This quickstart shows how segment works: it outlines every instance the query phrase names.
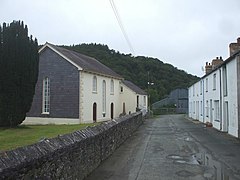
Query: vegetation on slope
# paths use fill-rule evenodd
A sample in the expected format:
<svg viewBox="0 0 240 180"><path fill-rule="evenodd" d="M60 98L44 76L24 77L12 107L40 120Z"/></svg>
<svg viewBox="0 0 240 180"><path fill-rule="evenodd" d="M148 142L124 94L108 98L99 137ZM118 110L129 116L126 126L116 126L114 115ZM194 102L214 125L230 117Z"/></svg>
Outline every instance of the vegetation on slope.
<svg viewBox="0 0 240 180"><path fill-rule="evenodd" d="M127 80L131 81L150 94L151 100L151 104L165 97L169 94L171 90L178 88L186 88L194 82L198 80L199 78L190 74L189 74L182 70L180 70L170 64L164 63L158 59L149 57L140 56L134 57L130 54L124 54L114 50L110 50L107 45L95 44L78 44L80 45L66 46L64 47L95 58L104 64L109 67L122 76ZM148 77L150 82L152 82L155 84L148 87ZM149 71L149 77L148 76Z"/></svg>

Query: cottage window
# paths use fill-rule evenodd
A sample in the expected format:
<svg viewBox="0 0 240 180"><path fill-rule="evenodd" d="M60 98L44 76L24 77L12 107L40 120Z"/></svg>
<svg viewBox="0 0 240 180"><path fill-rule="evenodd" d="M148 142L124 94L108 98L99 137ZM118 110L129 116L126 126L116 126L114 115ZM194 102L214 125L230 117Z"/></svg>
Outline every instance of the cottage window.
<svg viewBox="0 0 240 180"><path fill-rule="evenodd" d="M213 77L213 90L216 90L216 74L214 74Z"/></svg>
<svg viewBox="0 0 240 180"><path fill-rule="evenodd" d="M111 80L110 89L110 93L113 94L114 94L114 82L115 81Z"/></svg>
<svg viewBox="0 0 240 180"><path fill-rule="evenodd" d="M103 80L102 87L102 105L103 117L105 117L106 111L106 82L107 81Z"/></svg>
<svg viewBox="0 0 240 180"><path fill-rule="evenodd" d="M203 82L201 79L200 84L200 95L202 95Z"/></svg>
<svg viewBox="0 0 240 180"><path fill-rule="evenodd" d="M146 105L146 96L144 96L144 103L143 101L145 107Z"/></svg>
<svg viewBox="0 0 240 180"><path fill-rule="evenodd" d="M122 94L123 90L123 86L120 87L120 91Z"/></svg>
<svg viewBox="0 0 240 180"><path fill-rule="evenodd" d="M195 96L195 85L193 85L193 96Z"/></svg>
<svg viewBox="0 0 240 180"><path fill-rule="evenodd" d="M219 121L220 119L220 111L219 100L215 100L217 101L214 101L215 105L215 110L214 108L215 112L215 121Z"/></svg>
<svg viewBox="0 0 240 180"><path fill-rule="evenodd" d="M203 113L203 104L201 100L200 103L200 107L201 105L200 110L200 114L202 117Z"/></svg>
<svg viewBox="0 0 240 180"><path fill-rule="evenodd" d="M227 88L227 71L226 66L223 66L223 95L226 96L228 95Z"/></svg>
<svg viewBox="0 0 240 180"><path fill-rule="evenodd" d="M206 104L206 117L209 117L209 104L207 99Z"/></svg>
<svg viewBox="0 0 240 180"><path fill-rule="evenodd" d="M95 75L93 78L92 91L92 92L96 93L97 91L97 77Z"/></svg>
<svg viewBox="0 0 240 180"><path fill-rule="evenodd" d="M50 110L50 80L47 76L43 81L43 97L42 112L44 114L49 114Z"/></svg>
<svg viewBox="0 0 240 180"><path fill-rule="evenodd" d="M206 78L206 92L208 92L208 78Z"/></svg>

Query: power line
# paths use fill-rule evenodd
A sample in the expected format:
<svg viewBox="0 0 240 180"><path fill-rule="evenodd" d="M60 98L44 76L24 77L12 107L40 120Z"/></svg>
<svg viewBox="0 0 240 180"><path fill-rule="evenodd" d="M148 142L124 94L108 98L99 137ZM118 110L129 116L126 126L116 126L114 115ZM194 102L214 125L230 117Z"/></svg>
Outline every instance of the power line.
<svg viewBox="0 0 240 180"><path fill-rule="evenodd" d="M121 30L126 41L129 47L131 52L134 54L134 51L133 46L132 46L130 41L125 30L122 22L117 9L113 0L109 0L110 3L116 18Z"/></svg>

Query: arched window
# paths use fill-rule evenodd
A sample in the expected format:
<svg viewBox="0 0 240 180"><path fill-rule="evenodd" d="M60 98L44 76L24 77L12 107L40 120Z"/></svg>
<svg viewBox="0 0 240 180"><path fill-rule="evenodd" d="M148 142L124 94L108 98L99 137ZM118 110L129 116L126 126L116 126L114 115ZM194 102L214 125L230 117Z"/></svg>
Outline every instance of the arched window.
<svg viewBox="0 0 240 180"><path fill-rule="evenodd" d="M93 76L93 80L92 89L93 92L97 92L97 77L95 76Z"/></svg>
<svg viewBox="0 0 240 180"><path fill-rule="evenodd" d="M110 87L110 94L114 94L114 82L115 81L111 80Z"/></svg>
<svg viewBox="0 0 240 180"><path fill-rule="evenodd" d="M49 114L50 110L50 80L47 76L43 81L43 97L42 110L43 114Z"/></svg>
<svg viewBox="0 0 240 180"><path fill-rule="evenodd" d="M106 113L106 82L107 81L103 80L102 87L102 103L103 117L105 117Z"/></svg>

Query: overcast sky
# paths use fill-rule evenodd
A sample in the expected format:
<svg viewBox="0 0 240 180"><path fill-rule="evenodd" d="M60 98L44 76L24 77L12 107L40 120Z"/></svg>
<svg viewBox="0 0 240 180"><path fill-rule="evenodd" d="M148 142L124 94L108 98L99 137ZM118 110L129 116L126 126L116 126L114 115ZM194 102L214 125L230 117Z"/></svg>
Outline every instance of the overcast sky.
<svg viewBox="0 0 240 180"><path fill-rule="evenodd" d="M125 30L134 51L131 51L124 37L116 19L109 0L1 0L0 7L0 23L7 22L12 22L12 20L23 20L28 25L29 33L38 39L39 44L44 44L46 41L58 45L68 45L84 43L99 43L108 45L110 49L114 49L123 53L131 53L135 56L142 55L157 58L166 63L169 63L189 73L199 76L203 76L202 66L204 66L206 61L210 61L217 56L222 56L225 60L229 54L228 49L229 43L234 42L240 35L240 0L114 0Z"/></svg>

